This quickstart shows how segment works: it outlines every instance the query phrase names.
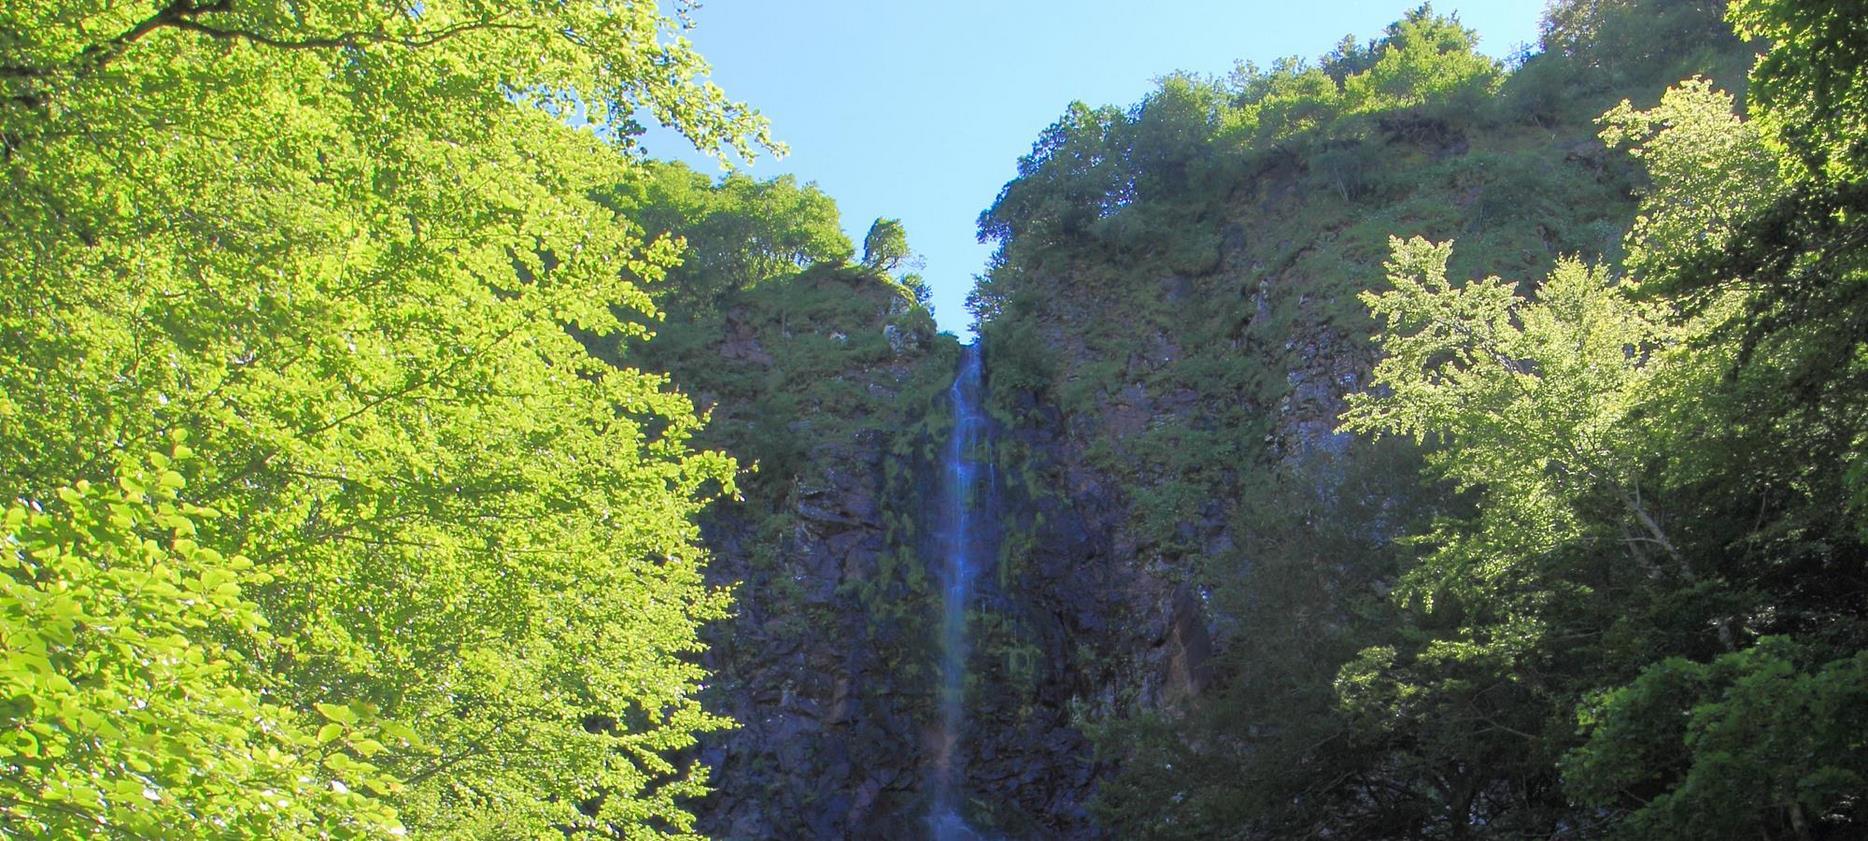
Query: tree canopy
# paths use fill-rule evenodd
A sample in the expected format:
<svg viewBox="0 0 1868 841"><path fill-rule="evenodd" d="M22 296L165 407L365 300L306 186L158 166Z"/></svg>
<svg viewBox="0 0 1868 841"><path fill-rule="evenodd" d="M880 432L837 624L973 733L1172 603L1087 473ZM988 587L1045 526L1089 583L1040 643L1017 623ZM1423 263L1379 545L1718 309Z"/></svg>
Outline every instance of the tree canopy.
<svg viewBox="0 0 1868 841"><path fill-rule="evenodd" d="M698 707L697 626L725 614L726 594L704 585L693 513L733 484L729 460L688 447L696 413L660 379L593 359L569 332L639 331L618 313L654 310L642 288L676 263L677 246L591 198L630 175L638 114L674 126L703 148L769 148L762 119L705 81L706 66L655 4L93 2L11 4L0 15L0 140L4 145L0 256L0 492L22 501L7 515L8 544L0 823L36 837L340 837L392 829L442 837L534 836L571 828L620 837L688 837L685 799L704 791L705 775L678 754L699 732L726 724ZM193 456L174 459L169 441L184 431ZM166 664L139 674L127 662Z"/></svg>
<svg viewBox="0 0 1868 841"><path fill-rule="evenodd" d="M601 200L653 236L672 235L681 241L680 265L669 268L667 279L651 288L666 295L668 304L684 309L711 309L724 296L821 263L835 264L850 261L854 249L843 230L837 205L813 185L801 185L790 175L760 181L738 172L715 179L679 163L649 162L603 193Z"/></svg>

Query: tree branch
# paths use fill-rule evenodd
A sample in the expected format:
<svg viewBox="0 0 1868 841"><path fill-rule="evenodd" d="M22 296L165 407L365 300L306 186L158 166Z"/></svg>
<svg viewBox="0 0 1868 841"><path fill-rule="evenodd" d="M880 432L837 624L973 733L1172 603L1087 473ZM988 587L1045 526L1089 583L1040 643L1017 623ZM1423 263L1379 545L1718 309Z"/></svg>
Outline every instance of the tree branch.
<svg viewBox="0 0 1868 841"><path fill-rule="evenodd" d="M523 30L531 27L499 22L511 14L510 9L489 18L446 26L436 30L405 35L393 35L379 28L375 31L346 31L320 36L295 39L278 37L254 30L218 28L201 23L198 19L204 15L233 11L234 0L220 0L198 5L190 0L174 0L167 6L112 39L84 48L73 62L61 67L47 67L24 65L0 65L0 78L30 79L45 78L64 72L75 74L101 69L151 33L164 28L191 32L215 39L245 41L257 45L291 50L357 48L372 45L389 45L415 49L427 47L470 32L490 29Z"/></svg>
<svg viewBox="0 0 1868 841"><path fill-rule="evenodd" d="M530 28L522 25L498 23L499 19L509 15L508 10L493 18L448 26L434 31L402 36L393 35L379 30L375 32L349 31L326 36L293 40L278 38L263 33L247 30L213 28L185 18L168 23L170 27L222 40L240 40L274 48L295 50L314 49L358 48L371 45L388 45L416 49L430 46L469 32L492 29L521 30Z"/></svg>

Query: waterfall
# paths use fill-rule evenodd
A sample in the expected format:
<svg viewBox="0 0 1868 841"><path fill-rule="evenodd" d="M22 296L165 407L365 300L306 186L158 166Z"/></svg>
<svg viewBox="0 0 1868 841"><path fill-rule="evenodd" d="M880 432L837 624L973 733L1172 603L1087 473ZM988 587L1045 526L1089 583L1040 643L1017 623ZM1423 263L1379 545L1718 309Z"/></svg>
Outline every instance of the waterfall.
<svg viewBox="0 0 1868 841"><path fill-rule="evenodd" d="M981 405L982 389L981 359L977 344L964 347L962 361L950 391L954 422L943 456L936 539L941 565L942 607L939 703L941 740L937 751L930 822L934 841L983 841L984 837L964 822L964 751L960 748L965 724L964 702L968 652L967 617L977 575L989 558L990 541L983 538L990 523L980 510L979 476L982 471L980 443L985 437L986 421Z"/></svg>

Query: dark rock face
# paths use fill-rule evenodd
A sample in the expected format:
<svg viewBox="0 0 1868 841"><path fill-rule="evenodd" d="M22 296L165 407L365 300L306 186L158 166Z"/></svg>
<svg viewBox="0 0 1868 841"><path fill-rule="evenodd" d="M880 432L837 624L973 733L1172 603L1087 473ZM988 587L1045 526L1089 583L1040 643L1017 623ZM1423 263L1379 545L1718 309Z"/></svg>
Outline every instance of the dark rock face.
<svg viewBox="0 0 1868 841"><path fill-rule="evenodd" d="M1173 597L1167 635L1159 643L1165 649L1166 667L1160 697L1164 706L1177 707L1198 695L1211 678L1212 638L1206 626L1203 605L1191 586L1182 586Z"/></svg>
<svg viewBox="0 0 1868 841"><path fill-rule="evenodd" d="M975 619L978 640L971 665L978 679L969 694L968 778L979 821L1005 837L1028 839L1099 839L1103 837L1085 808L1108 764L1096 756L1081 724L1141 705L1156 709L1186 703L1206 682L1213 645L1198 592L1148 568L1148 555L1124 526L1130 513L1115 481L1087 464L1077 430L1061 410L1022 393L1010 396L1019 422L999 430L995 450L1002 472L996 500L1006 541L995 582L984 589ZM1181 410L1172 394L1163 401L1125 390L1109 402L1105 432L1120 435L1126 422L1136 434L1160 413Z"/></svg>
<svg viewBox="0 0 1868 841"><path fill-rule="evenodd" d="M702 538L711 551L710 580L734 591L736 616L706 629L707 707L736 721L736 728L704 736L694 757L710 770L713 794L692 804L701 834L720 840L891 838L924 816L925 727L932 688L927 635L916 630L935 616L913 549L919 502L914 489L925 483L927 423L940 406L928 397L944 388L955 350L953 341L936 339L928 315L905 304L901 291L857 270L830 268L782 279L724 302L718 313L697 315L687 343L670 343L680 355L654 360L671 372L676 386L700 397L713 419L700 445L721 448L741 461L740 499L718 501L701 520Z"/></svg>
<svg viewBox="0 0 1868 841"><path fill-rule="evenodd" d="M1114 769L1084 732L1094 723L1143 714L1174 715L1199 701L1223 638L1196 570L1199 559L1237 554L1236 492L1147 503L1147 493L1192 484L1173 472L1174 459L1133 457L1178 435L1237 429L1242 414L1267 420L1255 444L1267 459L1299 461L1347 446L1335 427L1343 396L1366 382L1370 353L1314 311L1306 277L1289 262L1267 269L1236 223L1221 237L1219 268L1205 275L1152 274L1167 306L1206 313L1218 299L1236 312L1235 351L1263 358L1274 398L1223 390L1175 372L1213 352L1164 327L1138 323L1090 296L1056 296L1034 320L1055 364L1054 383L1090 376L1106 384L1093 398L1062 406L1055 387L1042 393L994 386L995 347L986 347L987 387L1001 419L990 437L994 472L988 512L1002 539L997 568L982 577L973 607L965 731L960 742L968 823L997 839L1104 839L1086 810L1100 780ZM951 375L937 342L886 334L891 309L882 305L867 323L812 324L812 331L843 348L870 334L887 353L829 373L854 400L775 420L801 445L786 483L765 482L742 503L719 506L703 525L719 583L738 583L739 616L711 632L714 708L741 723L738 729L708 738L700 755L713 771L717 793L698 806L702 831L715 838L914 838L925 832L930 767L939 746L934 705L936 616L928 522L946 408L936 387L915 403L913 380L934 366ZM797 322L775 328L752 315L728 317L719 357L783 375ZM1260 324L1274 305L1300 315L1272 338ZM1232 487L1235 467L1223 466L1201 479L1201 487ZM722 392L716 412L732 413L736 395Z"/></svg>
<svg viewBox="0 0 1868 841"><path fill-rule="evenodd" d="M739 616L714 630L708 663L717 677L710 689L716 709L739 721L739 729L710 738L703 758L712 768L718 791L700 806L703 833L722 839L886 837L882 830L915 812L924 757L917 733L923 688L900 685L892 665L907 642L871 618L845 586L875 574L888 542L881 516L881 445L852 442L821 446L810 453L825 484L799 489L794 530L781 538L779 569L761 572L748 563L751 524L742 512L724 512L706 525L705 537L717 553L713 571L721 582L738 581Z"/></svg>
<svg viewBox="0 0 1868 841"><path fill-rule="evenodd" d="M1136 216L1164 246L1135 249L1114 224L1107 232L1008 227L989 287L1000 303L998 318L982 327L989 365L1016 386L994 390L1004 429L1008 545L996 613L1006 626L981 657L983 723L980 769L1007 792L1002 827L1029 828L1030 837L1097 838L1081 807L1121 764L1122 756L1089 757L1085 734L1130 719L1174 719L1213 695L1217 660L1238 654L1240 620L1213 607L1250 577L1256 551L1301 540L1310 523L1351 509L1337 490L1347 468L1379 470L1376 452L1338 429L1348 395L1367 387L1377 354L1360 291L1381 286L1389 234L1469 241L1451 270L1457 275L1539 276L1558 254L1585 252L1617 224L1622 188L1591 148L1516 130L1469 134L1445 121L1408 113L1382 118L1369 138L1346 138L1316 154L1376 155L1366 172L1335 175L1322 163L1268 153L1223 193L1199 185ZM1536 161L1581 195L1595 196L1553 227L1531 226L1480 199L1511 192L1487 164L1506 159ZM1392 525L1378 518L1354 524L1383 546ZM1216 261L1186 261L1174 243L1216 250ZM1405 167L1433 174L1368 180ZM1451 209L1445 215L1417 214L1416 205ZM1101 743L1121 750L1121 734Z"/></svg>
<svg viewBox="0 0 1868 841"><path fill-rule="evenodd" d="M1102 839L1086 808L1116 760L1097 756L1087 732L1095 724L1143 714L1173 716L1199 702L1227 636L1210 608L1200 565L1211 558L1236 559L1247 540L1237 527L1242 471L1340 453L1349 441L1335 429L1345 395L1366 383L1372 352L1332 319L1341 306L1304 267L1306 248L1256 235L1239 219L1219 219L1218 265L1198 275L1152 270L1137 276L1172 314L1139 318L1119 300L1058 293L1027 317L1052 366L1044 390L998 386L999 348L986 345L986 380L999 423L992 435L993 510L1002 538L997 568L983 577L973 604L965 732L960 741L968 824L1001 839ZM704 834L721 839L916 838L926 831L929 770L939 746L934 704L937 604L927 537L945 404L938 397L953 366L939 342L906 333L892 321L892 302L880 301L859 319L810 324L732 313L715 355L773 381L793 366L812 365L810 379L784 388L835 381L837 400L773 418L733 414L748 396L696 384L749 441L776 428L797 444L784 481L763 480L741 503L719 505L703 525L717 582L736 583L739 615L711 631L712 706L741 725L706 739L701 752L718 792L696 807ZM797 344L850 349L871 338L876 351L834 370L793 353ZM1270 176L1234 210L1242 217L1294 201L1286 181ZM1258 379L1219 381L1209 375L1215 353L1252 357ZM1250 462L1213 464L1194 448L1222 440ZM935 388L914 382L938 368ZM1071 399L1071 383L1095 384Z"/></svg>
<svg viewBox="0 0 1868 841"><path fill-rule="evenodd" d="M765 351L752 327L743 319L729 315L725 320L726 333L720 347L719 354L722 358L730 361L743 362L762 367L770 367L774 361L773 357Z"/></svg>
<svg viewBox="0 0 1868 841"><path fill-rule="evenodd" d="M1086 653L1078 645L1105 635L1120 592L1107 577L1113 570L1106 530L1079 507L1093 505L1097 497L1090 493L1069 501L1054 495L1037 496L1003 480L998 500L1002 529L1009 534L1031 529L1039 520L1045 524L1026 545L1002 551L999 575L983 592L976 619L979 641L970 667L979 679L970 694L969 779L976 801L997 829L1012 838L1098 838L1084 809L1099 767L1089 741L1076 729L1075 708L1097 688L1078 666ZM1017 430L1009 432L1025 446L1046 433Z"/></svg>
<svg viewBox="0 0 1868 841"><path fill-rule="evenodd" d="M1350 433L1337 431L1338 419L1346 406L1344 396L1361 388L1373 364L1372 353L1364 343L1351 341L1334 330L1318 327L1292 339L1288 344L1292 362L1287 374L1289 391L1278 406L1282 446L1286 456L1300 458L1313 453L1340 455L1346 451L1353 437Z"/></svg>
<svg viewBox="0 0 1868 841"><path fill-rule="evenodd" d="M716 581L738 584L738 617L713 629L706 664L714 671L713 708L739 721L738 729L707 738L699 756L712 770L716 793L697 806L703 833L722 839L919 838L927 819L929 770L938 746L933 705L937 600L928 590L934 457L946 428L903 416L895 433L868 427L838 437L821 417L811 423L815 436L783 498L719 506L703 525ZM996 429L990 437L1000 467L981 506L1007 540L997 569L983 575L970 620L973 643L962 750L968 818L991 839L1099 839L1085 806L1105 768L1079 727L1080 717L1141 703L1178 705L1200 690L1211 645L1197 592L1142 572L1136 541L1119 527L1128 514L1112 480L1085 466L1061 411L1031 401L1025 415L1039 420ZM897 392L917 360L857 372L865 387ZM1004 467L1028 464L1030 477L1014 477Z"/></svg>
<svg viewBox="0 0 1868 841"><path fill-rule="evenodd" d="M804 444L786 481L749 486L744 501L716 506L702 525L716 582L736 585L738 616L710 631L711 702L740 726L705 739L698 756L712 771L716 793L696 805L702 833L721 839L919 838L927 819L929 770L939 746L934 711L937 606L928 540L944 402L903 398L931 365L950 372L934 342L890 343L888 358L851 366L833 375L861 401L789 420L785 429ZM1089 451L1095 441L1139 442L1163 425L1202 417L1213 398L1192 388L1144 389L1139 377L1074 415L1027 392L997 395L1013 409L990 437L996 469L986 507L1003 540L997 569L983 576L972 612L966 730L960 742L969 822L995 839L1102 839L1085 806L1110 766L1096 755L1083 724L1146 710L1171 712L1194 702L1208 681L1215 642L1202 590L1177 565L1186 545L1224 552L1231 544L1223 505L1214 500L1187 512L1167 540L1135 529L1131 477L1111 474ZM1329 338L1316 334L1298 358L1282 441L1327 447L1343 379L1360 376L1333 355ZM717 351L730 362L783 372L789 336L736 314ZM1142 373L1176 365L1185 351L1163 332L1136 341L1126 367ZM878 308L874 324L815 325L819 335L879 333L889 314ZM1206 282L1170 276L1163 293L1195 301ZM740 395L707 389L730 430ZM1059 333L1060 345L1081 349L1077 364L1094 361L1077 337Z"/></svg>

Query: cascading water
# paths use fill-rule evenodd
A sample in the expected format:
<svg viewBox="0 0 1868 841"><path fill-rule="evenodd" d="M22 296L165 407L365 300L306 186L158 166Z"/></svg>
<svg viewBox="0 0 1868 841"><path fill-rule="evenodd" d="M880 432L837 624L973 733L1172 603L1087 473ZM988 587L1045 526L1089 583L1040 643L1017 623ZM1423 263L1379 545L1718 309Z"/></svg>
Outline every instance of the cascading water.
<svg viewBox="0 0 1868 841"><path fill-rule="evenodd" d="M964 701L968 651L967 617L976 577L987 557L990 542L983 538L989 523L978 515L980 464L979 444L985 438L986 420L980 404L982 389L981 359L977 345L964 347L961 365L950 391L954 422L942 462L942 483L936 541L941 557L943 587L939 700L941 735L933 781L933 802L930 822L934 841L982 841L986 837L967 825L964 819L964 755L960 744L964 728Z"/></svg>

